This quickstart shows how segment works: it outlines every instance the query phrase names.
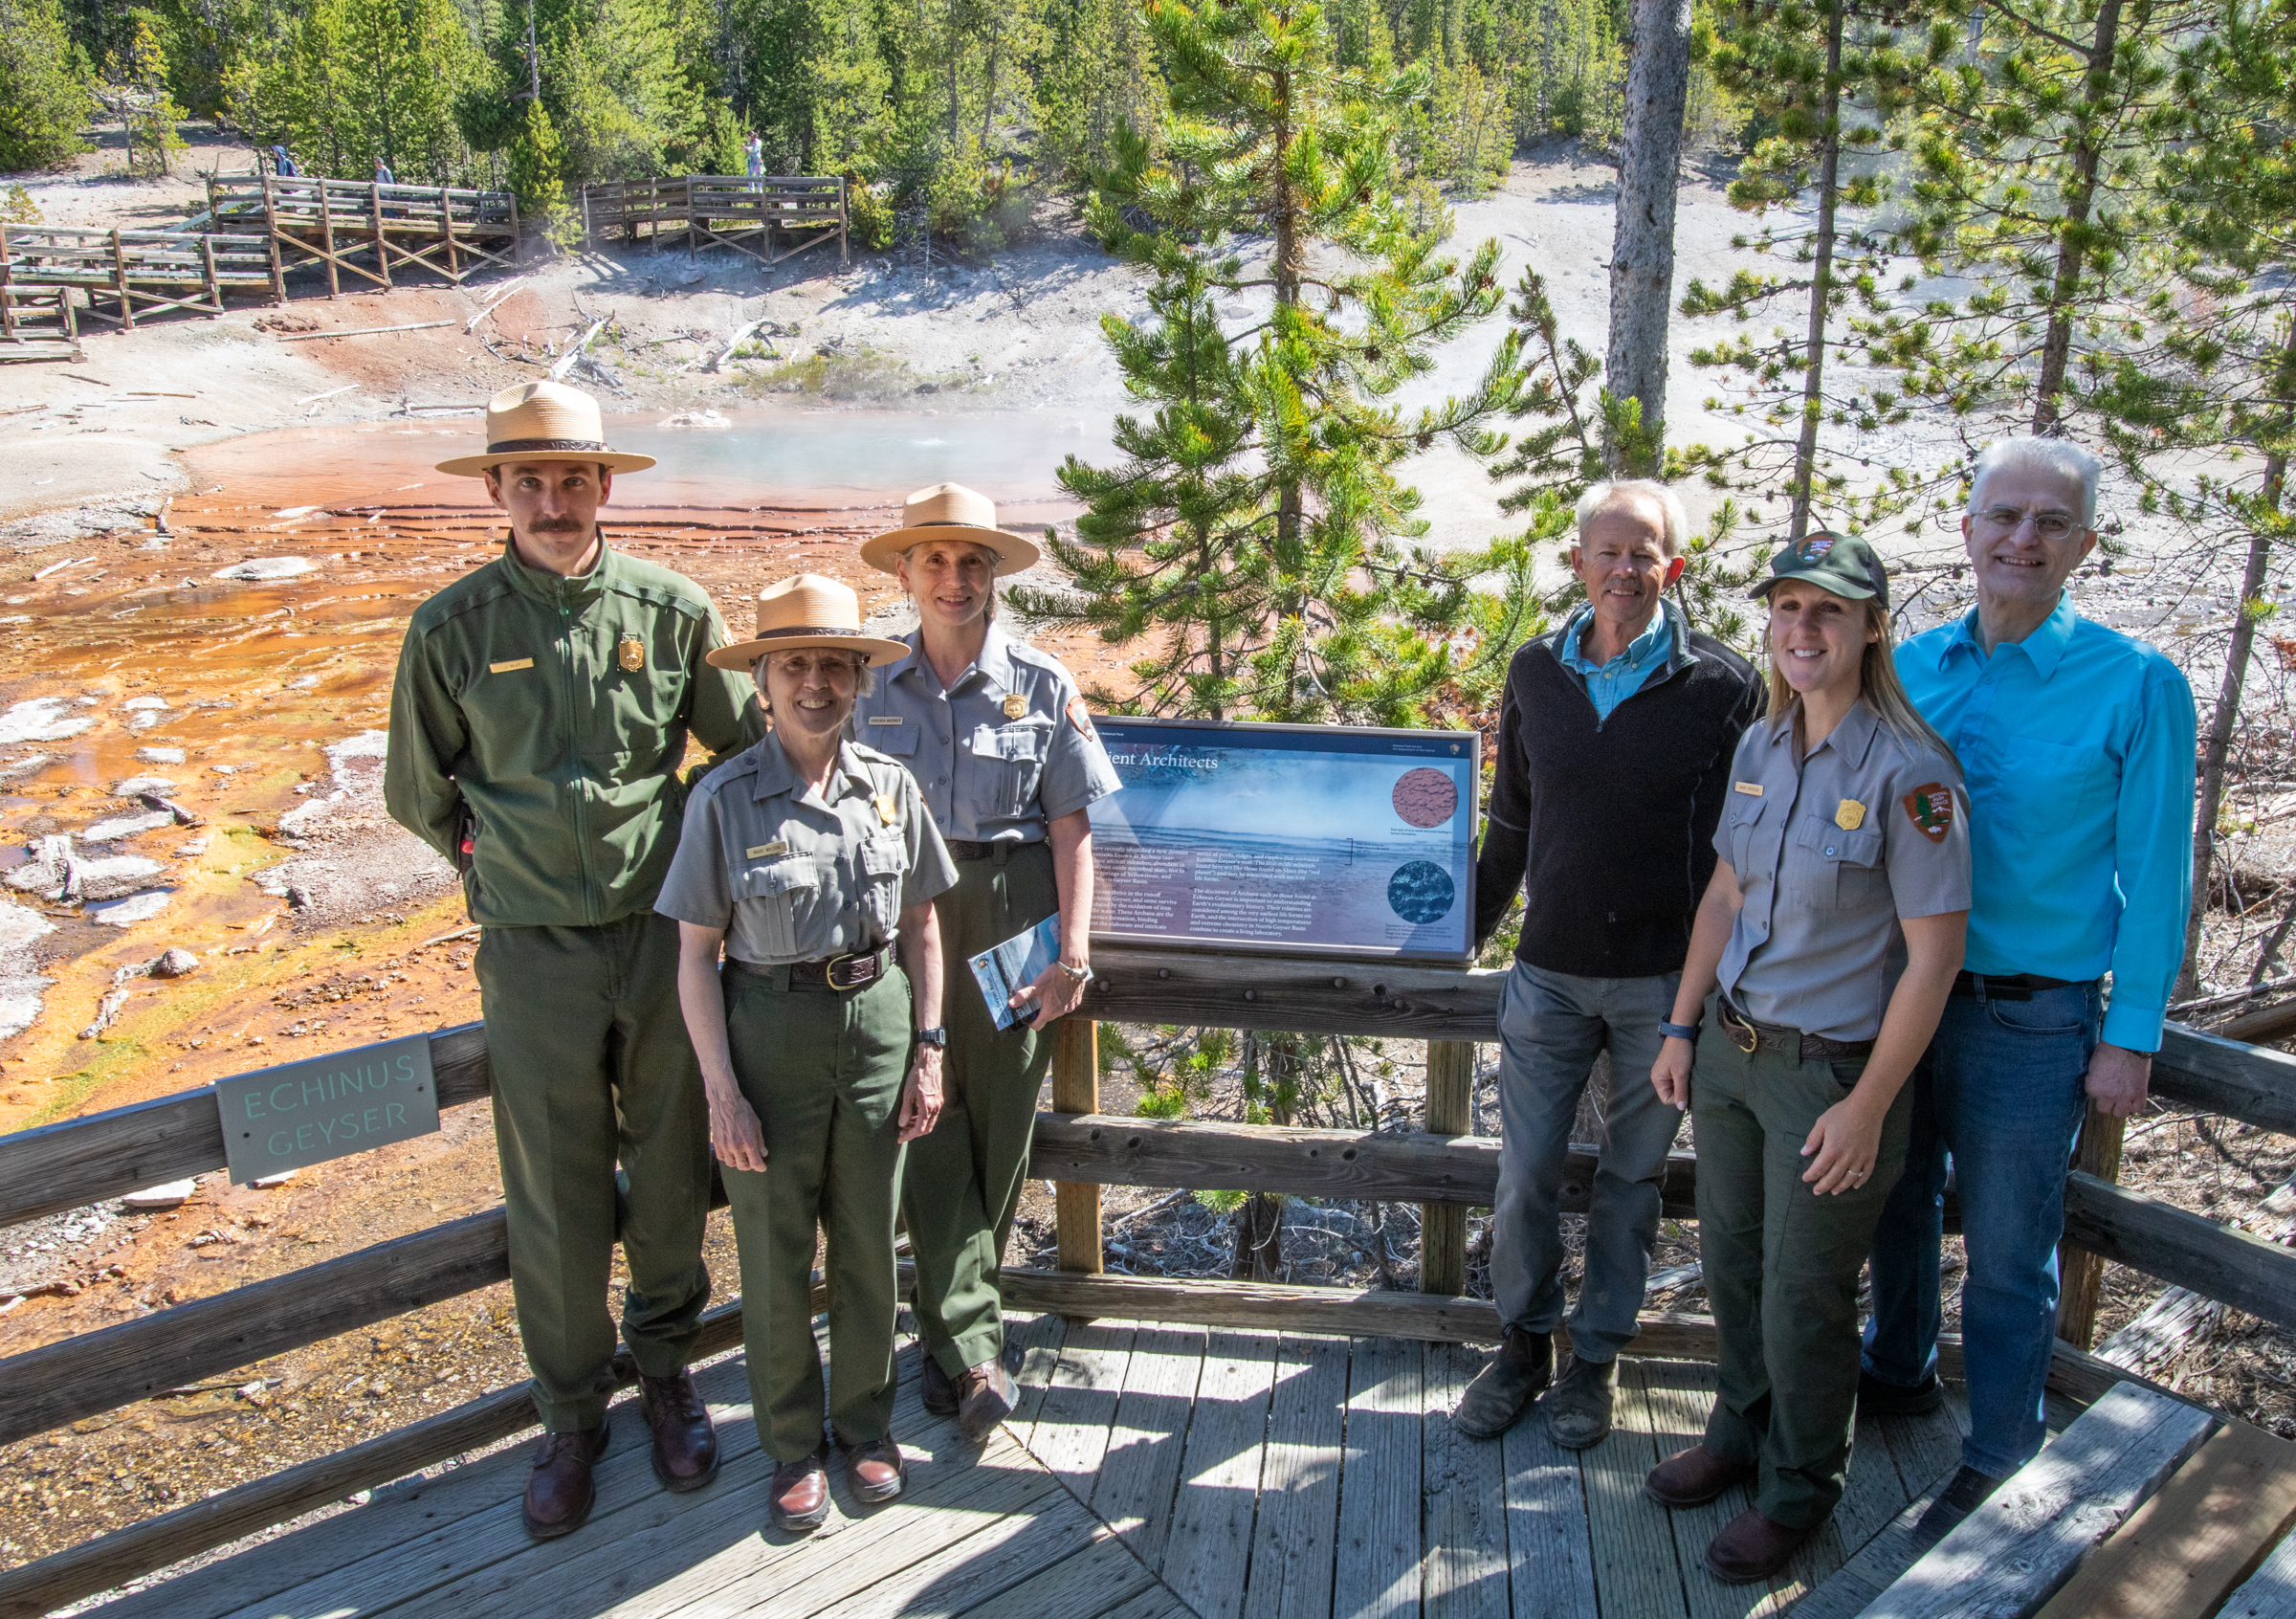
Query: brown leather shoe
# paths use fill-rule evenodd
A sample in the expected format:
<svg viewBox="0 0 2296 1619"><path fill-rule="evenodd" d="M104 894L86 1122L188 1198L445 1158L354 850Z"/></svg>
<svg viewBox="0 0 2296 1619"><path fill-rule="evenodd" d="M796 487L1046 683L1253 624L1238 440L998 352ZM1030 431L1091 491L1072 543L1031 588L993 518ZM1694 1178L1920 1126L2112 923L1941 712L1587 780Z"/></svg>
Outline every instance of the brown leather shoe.
<svg viewBox="0 0 2296 1619"><path fill-rule="evenodd" d="M925 1410L930 1414L943 1418L956 1416L959 1410L960 1399L956 1385L941 1368L936 1357L928 1350L923 1357L921 1376L921 1402Z"/></svg>
<svg viewBox="0 0 2296 1619"><path fill-rule="evenodd" d="M1711 1454L1701 1443L1671 1456L1648 1473L1645 1491L1653 1499L1669 1508L1692 1507L1711 1502L1734 1485L1754 1476L1756 1470L1753 1464L1728 1461Z"/></svg>
<svg viewBox="0 0 2296 1619"><path fill-rule="evenodd" d="M1016 1397L1015 1386L1000 1363L993 1359L967 1369L958 1381L960 1429L966 1438L977 1442L982 1440L1011 1414Z"/></svg>
<svg viewBox="0 0 2296 1619"><path fill-rule="evenodd" d="M774 1525L786 1533L805 1534L818 1528L828 1518L830 1502L825 1464L825 1448L796 1461L777 1464L769 1489L769 1512Z"/></svg>
<svg viewBox="0 0 2296 1619"><path fill-rule="evenodd" d="M652 1432L652 1470L665 1488L675 1493L695 1492L715 1480L720 1463L712 1418L689 1370L681 1370L673 1376L639 1378L641 1410Z"/></svg>
<svg viewBox="0 0 2296 1619"><path fill-rule="evenodd" d="M874 1504L894 1499L901 1494L905 1478L905 1463L897 1446L890 1437L862 1444L843 1447L848 1474L855 1497L864 1503Z"/></svg>
<svg viewBox="0 0 2296 1619"><path fill-rule="evenodd" d="M1733 1519L1707 1546L1702 1558L1706 1568L1717 1579L1728 1584L1747 1584L1768 1580L1784 1568L1799 1548L1815 1535L1824 1520L1802 1529L1785 1528L1751 1507Z"/></svg>
<svg viewBox="0 0 2296 1619"><path fill-rule="evenodd" d="M604 1422L593 1429L545 1434L523 1495L522 1515L526 1530L536 1540L555 1539L574 1531L586 1519L595 1499L592 1467L606 1449L610 1428Z"/></svg>

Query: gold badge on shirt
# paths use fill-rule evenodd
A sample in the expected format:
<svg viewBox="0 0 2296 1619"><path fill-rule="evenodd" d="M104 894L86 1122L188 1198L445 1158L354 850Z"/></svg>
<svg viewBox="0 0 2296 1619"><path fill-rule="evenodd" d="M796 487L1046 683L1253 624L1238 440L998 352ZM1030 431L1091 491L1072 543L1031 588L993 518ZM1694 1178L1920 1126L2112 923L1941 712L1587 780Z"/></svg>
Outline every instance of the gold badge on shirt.
<svg viewBox="0 0 2296 1619"><path fill-rule="evenodd" d="M1013 693L1004 697L1002 707L1004 717L1009 721L1018 721L1026 715L1027 708L1027 700L1021 694Z"/></svg>
<svg viewBox="0 0 2296 1619"><path fill-rule="evenodd" d="M618 660L621 668L627 672L635 673L643 669L645 664L645 648L641 641L633 637L624 637L618 643Z"/></svg>
<svg viewBox="0 0 2296 1619"><path fill-rule="evenodd" d="M1858 800L1843 798L1839 804L1834 818L1836 825L1843 831L1858 831L1866 816L1867 809Z"/></svg>
<svg viewBox="0 0 2296 1619"><path fill-rule="evenodd" d="M874 795L872 802L884 824L893 825L897 817L897 801L894 795L886 793Z"/></svg>

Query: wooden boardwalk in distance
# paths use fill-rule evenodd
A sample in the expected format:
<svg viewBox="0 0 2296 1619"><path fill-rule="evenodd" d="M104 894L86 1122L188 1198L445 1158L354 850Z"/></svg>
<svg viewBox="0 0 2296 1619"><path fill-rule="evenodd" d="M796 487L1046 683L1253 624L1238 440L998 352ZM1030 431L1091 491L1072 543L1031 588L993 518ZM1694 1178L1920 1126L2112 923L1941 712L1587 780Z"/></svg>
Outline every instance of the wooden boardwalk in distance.
<svg viewBox="0 0 2296 1619"><path fill-rule="evenodd" d="M815 1537L791 1541L766 1526L763 1496L770 1466L758 1448L738 1354L701 1374L718 1421L724 1470L709 1490L679 1497L657 1487L635 1407L619 1406L593 1519L571 1538L539 1546L524 1537L517 1512L530 1444L378 1492L369 1503L261 1542L97 1609L108 1619L340 1619L354 1615L567 1619L767 1614L776 1619L1351 1619L1358 1614L1561 1619L1733 1619L1797 1609L1811 1619L1841 1606L1809 1594L1952 1474L1959 1444L1956 1415L1861 1426L1843 1506L1799 1564L1772 1586L1725 1587L1697 1566L1704 1541L1747 1503L1742 1489L1699 1511L1668 1514L1641 1494L1647 1468L1698 1436L1712 1391L1711 1365L1630 1360L1622 1376L1618 1432L1578 1455L1554 1448L1534 1419L1492 1445L1453 1436L1446 1415L1484 1355L1465 1346L1163 1325L1072 1324L1049 1315L1013 1323L1024 1396L1013 1422L979 1448L920 1409L915 1346L904 1347L896 1430L914 1462L906 1497L877 1510L853 1506L833 1463L839 1511Z"/></svg>

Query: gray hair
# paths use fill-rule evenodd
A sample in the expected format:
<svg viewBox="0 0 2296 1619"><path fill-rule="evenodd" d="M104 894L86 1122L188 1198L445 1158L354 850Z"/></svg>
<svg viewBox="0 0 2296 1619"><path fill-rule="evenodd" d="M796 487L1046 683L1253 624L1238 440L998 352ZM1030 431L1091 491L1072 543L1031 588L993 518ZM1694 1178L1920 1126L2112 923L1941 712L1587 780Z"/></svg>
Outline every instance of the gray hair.
<svg viewBox="0 0 2296 1619"><path fill-rule="evenodd" d="M876 686L875 673L866 654L849 649L825 649L829 650L845 650L853 661L856 675L855 699L872 695ZM762 708L769 715L772 711L765 680L765 672L771 654L770 650L752 661L750 672L759 695ZM784 650L811 650L793 648Z"/></svg>
<svg viewBox="0 0 2296 1619"><path fill-rule="evenodd" d="M2082 490L2081 527L2093 529L2103 461L2091 452L2068 438L2019 435L1994 440L1978 456L1972 474L1967 509L1974 517L1979 510L1978 495L1989 474L2002 470L2043 474L2078 480Z"/></svg>
<svg viewBox="0 0 2296 1619"><path fill-rule="evenodd" d="M1689 543L1689 526L1687 510L1678 493L1658 479L1638 478L1598 481L1579 497L1576 506L1576 526L1581 541L1592 519L1608 510L1643 499L1658 506L1662 520L1662 547L1668 559L1685 554Z"/></svg>

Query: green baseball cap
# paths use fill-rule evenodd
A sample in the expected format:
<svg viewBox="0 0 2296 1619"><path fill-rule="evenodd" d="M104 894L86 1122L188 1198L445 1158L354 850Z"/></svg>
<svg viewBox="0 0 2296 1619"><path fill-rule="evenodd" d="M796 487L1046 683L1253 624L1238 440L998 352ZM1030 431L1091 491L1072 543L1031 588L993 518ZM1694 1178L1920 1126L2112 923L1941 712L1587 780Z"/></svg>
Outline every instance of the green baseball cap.
<svg viewBox="0 0 2296 1619"><path fill-rule="evenodd" d="M1872 545L1861 537L1816 531L1777 552L1771 561L1771 577L1755 587L1751 594L1762 599L1777 585L1788 580L1805 580L1832 593L1848 599L1874 599L1888 607L1888 584L1883 561Z"/></svg>

